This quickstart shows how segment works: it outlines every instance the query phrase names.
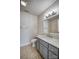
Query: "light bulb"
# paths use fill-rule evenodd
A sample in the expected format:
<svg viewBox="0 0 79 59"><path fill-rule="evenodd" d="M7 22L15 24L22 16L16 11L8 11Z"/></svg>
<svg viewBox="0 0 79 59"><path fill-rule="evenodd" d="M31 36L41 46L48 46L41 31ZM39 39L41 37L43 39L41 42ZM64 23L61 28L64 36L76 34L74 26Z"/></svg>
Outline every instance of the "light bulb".
<svg viewBox="0 0 79 59"><path fill-rule="evenodd" d="M24 6L28 5L27 4L27 3L21 0L21 4Z"/></svg>

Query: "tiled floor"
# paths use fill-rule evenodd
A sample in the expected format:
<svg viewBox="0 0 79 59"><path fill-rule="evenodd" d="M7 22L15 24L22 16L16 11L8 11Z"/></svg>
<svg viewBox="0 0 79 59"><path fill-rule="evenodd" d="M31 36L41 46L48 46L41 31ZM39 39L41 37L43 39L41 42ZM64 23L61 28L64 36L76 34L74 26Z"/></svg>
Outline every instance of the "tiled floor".
<svg viewBox="0 0 79 59"><path fill-rule="evenodd" d="M20 49L20 59L42 59L42 58L35 48L34 48L30 45L22 47Z"/></svg>

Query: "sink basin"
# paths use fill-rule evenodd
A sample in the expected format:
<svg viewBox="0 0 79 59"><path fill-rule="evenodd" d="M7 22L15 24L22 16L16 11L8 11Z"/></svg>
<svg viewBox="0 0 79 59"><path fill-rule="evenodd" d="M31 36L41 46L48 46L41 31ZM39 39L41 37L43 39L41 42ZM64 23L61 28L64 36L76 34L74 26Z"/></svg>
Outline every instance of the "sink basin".
<svg viewBox="0 0 79 59"><path fill-rule="evenodd" d="M48 34L47 35L47 36L53 38L53 36Z"/></svg>
<svg viewBox="0 0 79 59"><path fill-rule="evenodd" d="M50 33L45 36L47 36L51 38L59 39L59 33Z"/></svg>

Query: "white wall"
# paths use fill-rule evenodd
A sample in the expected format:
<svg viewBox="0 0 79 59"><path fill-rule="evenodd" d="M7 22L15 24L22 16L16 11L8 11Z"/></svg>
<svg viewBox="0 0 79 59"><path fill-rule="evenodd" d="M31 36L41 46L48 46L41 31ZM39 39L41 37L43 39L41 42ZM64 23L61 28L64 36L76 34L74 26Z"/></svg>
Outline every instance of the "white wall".
<svg viewBox="0 0 79 59"><path fill-rule="evenodd" d="M21 26L20 33L20 45L22 46L27 45L30 41L35 35L37 32L37 16L35 16L25 12L21 12L20 15L20 28Z"/></svg>

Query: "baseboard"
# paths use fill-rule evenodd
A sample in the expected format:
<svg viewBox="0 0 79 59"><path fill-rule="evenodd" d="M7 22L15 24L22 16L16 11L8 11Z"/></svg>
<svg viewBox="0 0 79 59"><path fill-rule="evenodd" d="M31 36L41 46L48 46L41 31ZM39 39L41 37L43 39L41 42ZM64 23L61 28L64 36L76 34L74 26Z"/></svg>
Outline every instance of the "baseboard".
<svg viewBox="0 0 79 59"><path fill-rule="evenodd" d="M32 43L30 42L28 42L24 44L20 44L20 47L23 47L28 45Z"/></svg>

